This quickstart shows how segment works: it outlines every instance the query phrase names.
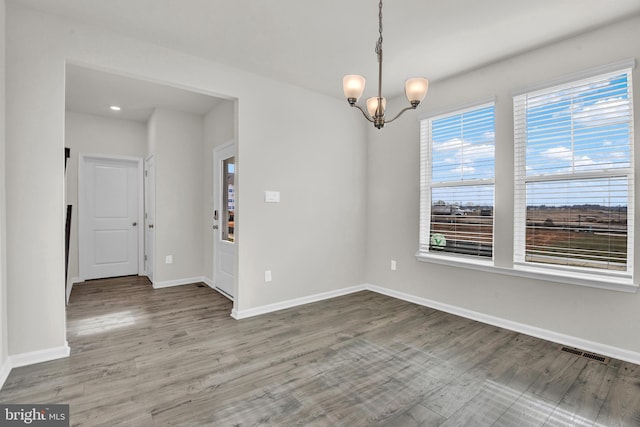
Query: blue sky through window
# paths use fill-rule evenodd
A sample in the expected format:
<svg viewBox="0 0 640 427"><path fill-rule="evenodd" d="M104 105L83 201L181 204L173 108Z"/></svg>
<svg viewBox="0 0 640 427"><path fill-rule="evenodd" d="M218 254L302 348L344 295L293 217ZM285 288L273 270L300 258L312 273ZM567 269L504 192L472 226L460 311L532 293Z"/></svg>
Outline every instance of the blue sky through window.
<svg viewBox="0 0 640 427"><path fill-rule="evenodd" d="M432 121L432 148L431 152L432 160L432 172L431 181L435 183L452 182L458 182L483 179L492 179L494 175L495 136L494 129L494 105L470 110L463 113L442 117Z"/></svg>
<svg viewBox="0 0 640 427"><path fill-rule="evenodd" d="M629 168L631 159L630 128L631 106L626 72L615 75L554 91L547 90L537 94L528 94L526 109L526 176L558 175ZM626 180L606 181L615 187L614 191L601 180L592 180L579 183L538 183L534 185L536 194L550 193L550 197L528 198L528 205L546 204L552 206L571 204L591 204L598 198L599 204L614 206L627 205L627 195ZM563 186L566 198L560 197L558 186Z"/></svg>

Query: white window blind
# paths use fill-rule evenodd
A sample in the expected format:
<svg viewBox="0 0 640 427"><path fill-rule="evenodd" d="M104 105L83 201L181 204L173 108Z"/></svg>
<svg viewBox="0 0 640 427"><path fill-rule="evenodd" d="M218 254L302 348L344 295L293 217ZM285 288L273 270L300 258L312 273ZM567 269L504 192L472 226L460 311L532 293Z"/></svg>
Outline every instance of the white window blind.
<svg viewBox="0 0 640 427"><path fill-rule="evenodd" d="M495 162L494 104L490 103L422 120L421 125L421 186L420 253L449 253L488 258L493 256L494 166Z"/></svg>
<svg viewBox="0 0 640 427"><path fill-rule="evenodd" d="M617 271L630 274L632 270L633 215L633 120L631 70L623 70L523 94L514 97L515 167L515 189L514 242L516 263L531 263L542 267L588 269L594 272L608 272Z"/></svg>

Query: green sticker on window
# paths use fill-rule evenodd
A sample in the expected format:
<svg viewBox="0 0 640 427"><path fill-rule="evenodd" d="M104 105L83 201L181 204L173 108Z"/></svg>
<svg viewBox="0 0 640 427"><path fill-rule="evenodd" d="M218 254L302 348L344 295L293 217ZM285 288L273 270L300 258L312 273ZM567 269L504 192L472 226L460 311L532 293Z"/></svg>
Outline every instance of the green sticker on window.
<svg viewBox="0 0 640 427"><path fill-rule="evenodd" d="M445 247L446 245L446 239L444 235L440 233L436 233L431 236L430 242L432 247Z"/></svg>

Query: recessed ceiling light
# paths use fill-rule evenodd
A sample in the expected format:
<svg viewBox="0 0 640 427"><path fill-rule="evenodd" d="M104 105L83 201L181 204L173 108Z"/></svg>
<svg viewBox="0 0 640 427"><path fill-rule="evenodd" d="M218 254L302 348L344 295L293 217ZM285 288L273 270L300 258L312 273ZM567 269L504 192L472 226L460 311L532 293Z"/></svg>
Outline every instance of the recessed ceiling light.
<svg viewBox="0 0 640 427"><path fill-rule="evenodd" d="M120 111L121 109L121 107L113 105L109 107L111 110L116 111Z"/></svg>

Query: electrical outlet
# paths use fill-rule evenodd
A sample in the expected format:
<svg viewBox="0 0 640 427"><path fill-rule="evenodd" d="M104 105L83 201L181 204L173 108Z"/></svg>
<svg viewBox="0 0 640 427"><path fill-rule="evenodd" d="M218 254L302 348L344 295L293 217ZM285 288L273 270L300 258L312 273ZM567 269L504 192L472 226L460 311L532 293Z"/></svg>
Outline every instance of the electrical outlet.
<svg viewBox="0 0 640 427"><path fill-rule="evenodd" d="M391 260L391 264L390 267L392 271L396 271L397 267L397 265L396 260Z"/></svg>
<svg viewBox="0 0 640 427"><path fill-rule="evenodd" d="M272 274L270 270L266 270L264 274L265 280L265 282L271 282L272 280Z"/></svg>
<svg viewBox="0 0 640 427"><path fill-rule="evenodd" d="M171 264L173 263L173 259L172 255L167 255L165 258L165 263L167 264Z"/></svg>

